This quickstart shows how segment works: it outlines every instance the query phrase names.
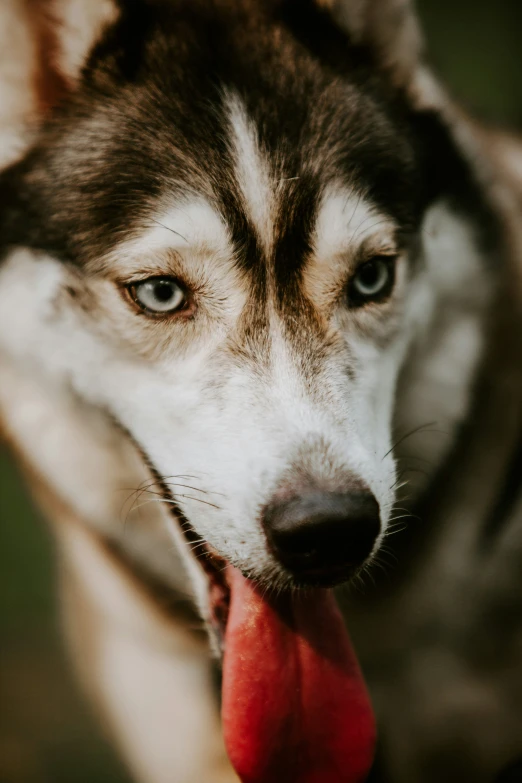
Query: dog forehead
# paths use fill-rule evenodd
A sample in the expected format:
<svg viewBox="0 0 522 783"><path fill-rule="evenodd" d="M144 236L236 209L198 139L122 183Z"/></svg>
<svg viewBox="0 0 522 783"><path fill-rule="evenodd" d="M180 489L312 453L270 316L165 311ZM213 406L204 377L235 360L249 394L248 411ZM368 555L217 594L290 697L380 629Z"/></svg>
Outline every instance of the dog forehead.
<svg viewBox="0 0 522 783"><path fill-rule="evenodd" d="M267 257L273 256L278 241L284 233L292 228L292 222L301 224L301 230L307 232L311 256L327 258L362 242L368 234L377 230L383 235L389 235L394 222L390 216L383 213L365 192L355 177L354 182L335 180L323 182L318 175L314 184L307 175L300 176L301 169L296 169L294 176L281 176L280 159L261 144L259 131L253 119L248 116L246 107L238 94L226 93L225 104L229 118L230 134L229 139L234 177L237 186L240 203L249 223L254 228ZM308 226L300 220L299 207L308 210ZM296 195L306 190L308 198Z"/></svg>
<svg viewBox="0 0 522 783"><path fill-rule="evenodd" d="M261 148L258 130L255 124L248 115L244 104L238 94L227 92L224 99L226 112L229 120L229 144L235 181L239 192L240 203L249 222L253 227L266 253L270 253L273 241L278 189L274 167L270 163L267 153Z"/></svg>
<svg viewBox="0 0 522 783"><path fill-rule="evenodd" d="M208 197L191 193L166 193L161 209L156 205L147 217L145 230L127 240L101 262L106 267L111 257L125 256L127 265L140 272L167 250L177 252L190 277L195 268L206 268L205 279L219 283L219 275L228 280L232 288L249 289L259 305L266 306L270 301L280 313L293 318L298 309L302 319L312 311L303 301L303 295L311 301L312 307L322 308L314 293L321 289L331 290L345 280L359 249L370 236L375 244L393 246L396 225L390 216L383 213L363 191L340 180L329 184L312 186L299 176L280 177L279 162L261 142L258 127L238 94L224 90L223 103L227 118L227 143L230 154L229 186L234 188L234 199L224 204L217 189ZM254 277L259 285L252 287L244 276L237 276L237 270L247 271L247 278ZM314 278L318 278L320 286L314 285Z"/></svg>
<svg viewBox="0 0 522 783"><path fill-rule="evenodd" d="M31 203L31 228L35 246L79 264L103 255L122 240L142 231L144 219L168 198L180 202L197 196L206 200L228 225L236 254L250 268L260 268L259 258L277 250L276 266L284 275L299 266L310 249L310 241L325 188L339 178L347 190L366 193L384 210L408 222L416 205L415 161L406 127L398 126L382 99L376 99L360 76L333 73L315 52L309 51L288 27L263 12L259 18L234 18L228 3L203 4L196 9L174 3L162 23L134 27L141 46L118 36L118 46L136 58L129 75L127 58L116 58L123 72L115 74L111 37L95 51L88 75L88 88L61 113L59 125L52 124L32 154L11 177L21 177L14 186L19 193L6 220L7 241L17 243L17 233L27 236L26 203Z"/></svg>

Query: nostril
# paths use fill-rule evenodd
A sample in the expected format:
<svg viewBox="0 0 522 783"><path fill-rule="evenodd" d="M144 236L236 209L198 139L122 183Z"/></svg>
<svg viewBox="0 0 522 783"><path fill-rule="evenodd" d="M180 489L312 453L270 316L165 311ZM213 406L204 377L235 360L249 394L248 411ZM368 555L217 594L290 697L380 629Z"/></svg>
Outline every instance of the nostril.
<svg viewBox="0 0 522 783"><path fill-rule="evenodd" d="M266 509L263 520L266 536L273 553L285 567L301 578L342 581L370 555L380 531L379 505L371 492L367 490L343 493L315 492L298 496L280 503L274 503Z"/></svg>

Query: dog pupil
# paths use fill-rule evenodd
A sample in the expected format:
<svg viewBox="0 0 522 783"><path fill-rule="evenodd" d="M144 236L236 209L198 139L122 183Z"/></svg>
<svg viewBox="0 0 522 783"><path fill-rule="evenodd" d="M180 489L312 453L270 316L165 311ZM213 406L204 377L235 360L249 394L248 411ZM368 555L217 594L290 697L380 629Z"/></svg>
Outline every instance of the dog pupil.
<svg viewBox="0 0 522 783"><path fill-rule="evenodd" d="M367 287L371 287L375 285L378 279L379 274L379 270L377 264L373 261L364 265L361 271L361 278L363 285Z"/></svg>
<svg viewBox="0 0 522 783"><path fill-rule="evenodd" d="M160 283L156 285L155 294L156 298L162 302L166 302L172 298L173 293L172 286L167 283Z"/></svg>

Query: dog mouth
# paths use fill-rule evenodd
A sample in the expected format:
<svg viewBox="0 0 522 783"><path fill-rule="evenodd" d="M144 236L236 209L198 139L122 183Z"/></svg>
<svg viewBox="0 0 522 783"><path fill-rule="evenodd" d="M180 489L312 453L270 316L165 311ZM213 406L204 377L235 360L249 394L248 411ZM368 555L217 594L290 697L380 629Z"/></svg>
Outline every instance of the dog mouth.
<svg viewBox="0 0 522 783"><path fill-rule="evenodd" d="M225 744L232 765L243 783L316 783L327 779L329 783L363 783L372 765L375 742L375 723L371 705L360 669L332 591L324 588L286 591L277 594L264 591L199 536L187 519L181 516L178 520L185 539L208 580L208 623L223 661L221 713Z"/></svg>
<svg viewBox="0 0 522 783"><path fill-rule="evenodd" d="M231 596L230 574L238 569L230 564L228 560L217 552L207 541L203 541L199 535L185 517L178 520L185 539L193 556L198 562L206 577L208 584L208 614L206 618L214 645L218 654L223 657L225 649L225 639L230 608ZM309 578L304 582L299 582L295 579L287 586L287 591L294 593L299 590L304 590L309 595L322 588L332 588L352 577L357 570L352 567L344 567L330 573L326 576L320 572L309 572Z"/></svg>
<svg viewBox="0 0 522 783"><path fill-rule="evenodd" d="M231 567L226 559L217 553L209 543L201 540L201 538L185 517L177 518L184 537L193 555L204 572L208 582L208 599L209 613L207 620L219 652L223 657L225 645L225 636L230 606L231 591L227 576L227 569Z"/></svg>

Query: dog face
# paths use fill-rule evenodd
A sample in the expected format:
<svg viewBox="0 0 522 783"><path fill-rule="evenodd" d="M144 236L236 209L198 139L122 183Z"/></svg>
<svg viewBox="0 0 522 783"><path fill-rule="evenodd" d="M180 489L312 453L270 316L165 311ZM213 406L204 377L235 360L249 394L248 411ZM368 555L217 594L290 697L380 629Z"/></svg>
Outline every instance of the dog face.
<svg viewBox="0 0 522 783"><path fill-rule="evenodd" d="M1 273L3 346L66 380L82 398L106 409L137 443L192 530L216 552L262 582L278 586L299 581L267 542L266 519L275 506L306 496L371 495L378 515L354 565L359 566L378 546L393 507L395 478L391 431L396 381L410 342L431 301L423 273L421 227L433 185L418 119L389 71L378 69L371 48L346 36L327 10L312 4L200 3L139 4L122 13L95 45L75 91L45 125L33 150L2 176L3 234L7 248Z"/></svg>

